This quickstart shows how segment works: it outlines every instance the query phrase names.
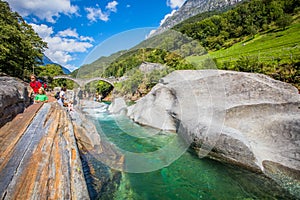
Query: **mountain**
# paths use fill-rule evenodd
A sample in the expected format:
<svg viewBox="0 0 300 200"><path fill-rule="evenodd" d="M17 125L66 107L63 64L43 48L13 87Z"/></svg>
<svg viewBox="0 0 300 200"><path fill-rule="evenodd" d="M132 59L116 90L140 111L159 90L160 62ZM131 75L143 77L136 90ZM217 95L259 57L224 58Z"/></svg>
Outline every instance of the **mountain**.
<svg viewBox="0 0 300 200"><path fill-rule="evenodd" d="M117 59L128 51L124 50L121 50L108 56L102 56L93 62L92 63L81 66L80 68L72 72L71 75L75 77L82 78L89 78L102 75L106 68Z"/></svg>
<svg viewBox="0 0 300 200"><path fill-rule="evenodd" d="M55 63L49 58L45 55L43 57L42 63L43 61L43 65L52 64L57 65L61 67L65 75L66 74L70 74L71 72L66 68L56 63Z"/></svg>
<svg viewBox="0 0 300 200"><path fill-rule="evenodd" d="M83 78L84 77L91 77L97 75L103 74L106 68L119 57L123 54L129 51L133 51L137 49L146 48L150 48L163 49L174 52L184 57L194 55L202 55L206 53L204 48L196 41L177 31L171 30L169 29L181 22L198 14L209 11L216 10L224 10L237 3L244 0L187 0L184 4L172 17L168 18L162 26L157 29L157 31L146 40L137 45L131 49L127 51L121 51L111 55L107 57L101 57L96 60L93 63L81 66L78 70L72 72L72 75Z"/></svg>
<svg viewBox="0 0 300 200"><path fill-rule="evenodd" d="M68 69L62 66L61 67L65 75L66 74L67 75L71 73L72 72Z"/></svg>
<svg viewBox="0 0 300 200"><path fill-rule="evenodd" d="M176 11L173 15L173 16L167 18L164 23L160 26L152 36L155 35L159 34L171 28L177 24L187 19L200 13L207 12L207 11L220 10L226 9L227 7L232 6L244 0L187 0L180 9Z"/></svg>

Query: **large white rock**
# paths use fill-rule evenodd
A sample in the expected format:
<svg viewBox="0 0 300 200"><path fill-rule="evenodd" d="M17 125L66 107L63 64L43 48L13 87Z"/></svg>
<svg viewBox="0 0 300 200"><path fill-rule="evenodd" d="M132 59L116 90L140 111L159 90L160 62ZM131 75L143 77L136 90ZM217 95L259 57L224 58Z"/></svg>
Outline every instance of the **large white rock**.
<svg viewBox="0 0 300 200"><path fill-rule="evenodd" d="M127 106L125 101L124 98L120 97L116 98L115 98L109 106L108 108L109 112L114 113L112 114L117 114L126 113L127 111Z"/></svg>
<svg viewBox="0 0 300 200"><path fill-rule="evenodd" d="M284 168L284 174L289 177L298 177L296 176L289 176L289 172L294 172L299 175L300 165L300 96L297 89L289 84L274 80L267 76L259 74L212 70L201 70L197 71L185 70L183 71L175 71L164 78L143 98L128 109L128 115L136 122L162 129L175 130L194 146L200 157L208 155L217 159L241 165L250 169L264 172L272 178L276 177L282 182L278 170ZM300 188L300 182L298 182L298 192Z"/></svg>

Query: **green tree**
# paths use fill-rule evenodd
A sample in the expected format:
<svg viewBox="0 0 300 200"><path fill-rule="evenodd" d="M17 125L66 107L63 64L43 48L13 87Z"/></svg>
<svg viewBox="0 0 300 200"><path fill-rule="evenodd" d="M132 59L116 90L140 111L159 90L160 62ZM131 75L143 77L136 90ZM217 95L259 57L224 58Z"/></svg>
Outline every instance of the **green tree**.
<svg viewBox="0 0 300 200"><path fill-rule="evenodd" d="M279 1L271 1L270 5L268 6L269 14L270 21L274 21L281 17L284 13L283 8L283 3Z"/></svg>
<svg viewBox="0 0 300 200"><path fill-rule="evenodd" d="M112 91L113 87L113 86L108 83L107 83L103 81L100 81L98 82L96 88L97 86L97 92L101 94L103 98L104 97L105 97Z"/></svg>
<svg viewBox="0 0 300 200"><path fill-rule="evenodd" d="M0 61L0 71L12 76L15 76L24 79L32 69L40 64L43 56L43 52L47 45L34 31L32 27L25 22L21 16L17 13L11 11L9 6L7 2L0 0Z"/></svg>
<svg viewBox="0 0 300 200"><path fill-rule="evenodd" d="M284 29L291 24L293 19L292 18L290 15L286 14L283 15L276 20L276 24L279 28Z"/></svg>
<svg viewBox="0 0 300 200"><path fill-rule="evenodd" d="M45 66L40 66L35 69L37 77L40 79L41 79L47 83L48 87L49 88L60 87L64 85L66 85L68 89L73 89L74 85L74 82L70 80L62 79L53 79L54 76L60 75L64 74L62 69L60 66L52 64L49 64Z"/></svg>
<svg viewBox="0 0 300 200"><path fill-rule="evenodd" d="M133 95L137 90L139 86L142 82L144 76L139 69L136 69L132 71L128 75L129 78L125 81L122 82L121 91L117 91L124 95L126 94Z"/></svg>

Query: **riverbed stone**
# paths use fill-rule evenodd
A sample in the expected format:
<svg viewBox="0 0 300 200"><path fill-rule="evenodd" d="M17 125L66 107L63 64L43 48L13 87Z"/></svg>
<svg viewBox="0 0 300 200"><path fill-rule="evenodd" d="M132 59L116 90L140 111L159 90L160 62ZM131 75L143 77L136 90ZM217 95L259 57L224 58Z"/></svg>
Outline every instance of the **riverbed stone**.
<svg viewBox="0 0 300 200"><path fill-rule="evenodd" d="M110 104L108 108L109 112L113 113L114 114L122 114L120 113L126 114L127 110L127 107L125 99L121 97L119 97L114 99L113 100L111 104Z"/></svg>
<svg viewBox="0 0 300 200"><path fill-rule="evenodd" d="M160 129L175 130L194 146L198 153L199 157L209 156L216 159L240 165L255 171L266 172L263 163L267 161L275 166L279 165L286 170L293 169L293 174L298 173L297 179L299 183L300 157L300 96L297 89L289 84L278 81L264 75L260 74L215 70L184 70L176 71L161 79L159 83L145 97L140 99L136 104L128 108L128 116L138 123L155 127ZM273 177L272 170L268 170L267 176Z"/></svg>

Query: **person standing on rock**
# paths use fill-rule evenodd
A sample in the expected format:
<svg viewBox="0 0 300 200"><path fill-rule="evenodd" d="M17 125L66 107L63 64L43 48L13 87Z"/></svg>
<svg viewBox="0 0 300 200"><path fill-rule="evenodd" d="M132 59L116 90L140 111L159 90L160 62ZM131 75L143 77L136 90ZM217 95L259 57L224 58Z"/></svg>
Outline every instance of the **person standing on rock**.
<svg viewBox="0 0 300 200"><path fill-rule="evenodd" d="M28 97L32 98L31 99L31 103L32 101L38 93L39 88L43 87L41 86L43 85L39 82L34 74L33 73L30 77L30 85L31 89L28 95Z"/></svg>

